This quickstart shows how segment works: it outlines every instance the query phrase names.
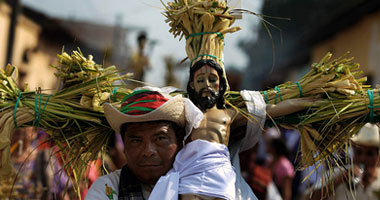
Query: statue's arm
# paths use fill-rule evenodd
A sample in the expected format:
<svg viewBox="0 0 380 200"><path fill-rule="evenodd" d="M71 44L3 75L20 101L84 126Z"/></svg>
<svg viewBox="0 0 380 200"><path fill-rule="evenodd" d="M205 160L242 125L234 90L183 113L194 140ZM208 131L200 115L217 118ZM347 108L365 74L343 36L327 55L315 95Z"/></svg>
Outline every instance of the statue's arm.
<svg viewBox="0 0 380 200"><path fill-rule="evenodd" d="M267 104L265 108L267 117L268 116L270 116L270 118L274 118L283 116L298 112L302 110L306 109L313 105L316 99L314 98L297 98L295 99L289 99L281 102L277 104ZM231 128L233 129L238 127L247 125L247 117L243 116L240 112L235 111L234 115L236 115L233 123ZM253 115L253 119L249 119L254 121L252 122L255 123L255 115ZM245 109L244 107L243 112L248 113L246 107Z"/></svg>
<svg viewBox="0 0 380 200"><path fill-rule="evenodd" d="M305 109L311 106L315 100L314 98L298 98L296 99L289 99L281 102L277 104L267 104L266 109L267 115L268 115L273 118L283 116L297 112Z"/></svg>

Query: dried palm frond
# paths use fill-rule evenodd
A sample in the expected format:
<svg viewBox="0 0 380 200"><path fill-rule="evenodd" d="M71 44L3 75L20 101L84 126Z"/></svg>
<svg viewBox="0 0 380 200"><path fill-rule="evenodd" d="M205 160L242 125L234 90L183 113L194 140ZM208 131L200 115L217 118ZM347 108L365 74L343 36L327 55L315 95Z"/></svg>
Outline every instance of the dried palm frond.
<svg viewBox="0 0 380 200"><path fill-rule="evenodd" d="M14 66L8 65L5 70L0 70L0 151L2 159L0 163L0 177L8 176L12 172L12 168L10 160L10 139L16 127L32 126L41 127L48 132L51 138L59 148L59 154L64 164L63 168L72 180L74 188L79 196L79 188L80 182L85 179L83 176L90 162L101 156L106 151L105 147L112 132L104 116L103 109L104 103L109 102L117 106L123 97L131 92L125 85L114 85L113 81L131 78L132 74L128 74L120 76L115 66L104 68L93 61L92 56L84 57L80 50L74 52L70 55L65 52L59 55L58 54L60 66L51 66L57 69L56 76L62 80L62 88L53 94L42 94L43 90L31 91L22 91L11 76L15 70Z"/></svg>

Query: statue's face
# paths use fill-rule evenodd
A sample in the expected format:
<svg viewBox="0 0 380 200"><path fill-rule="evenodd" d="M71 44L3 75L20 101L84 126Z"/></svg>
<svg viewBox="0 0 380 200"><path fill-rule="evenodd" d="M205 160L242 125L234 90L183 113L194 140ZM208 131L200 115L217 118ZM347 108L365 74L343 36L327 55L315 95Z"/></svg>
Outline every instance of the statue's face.
<svg viewBox="0 0 380 200"><path fill-rule="evenodd" d="M194 75L193 86L194 90L203 97L209 97L214 93L218 93L219 91L219 85L220 81L219 80L219 76L216 70L208 65L203 65L200 69L196 71Z"/></svg>

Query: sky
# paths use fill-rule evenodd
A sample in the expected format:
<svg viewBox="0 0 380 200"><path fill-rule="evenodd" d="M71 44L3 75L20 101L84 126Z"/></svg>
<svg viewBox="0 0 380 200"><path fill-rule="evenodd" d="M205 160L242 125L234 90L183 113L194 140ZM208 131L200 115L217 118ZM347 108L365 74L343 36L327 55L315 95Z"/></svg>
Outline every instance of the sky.
<svg viewBox="0 0 380 200"><path fill-rule="evenodd" d="M149 49L151 61L152 69L146 73L146 81L157 86L163 86L164 82L165 67L163 58L166 56L172 56L177 60L181 60L186 57L185 48L185 39L180 41L169 33L169 25L164 22L165 18L161 13L163 12L163 6L159 0L63 0L21 0L22 4L30 7L46 14L52 17L91 22L101 24L116 24L117 18L121 19L121 24L125 27L129 27L132 31L128 36L127 40L129 45L136 48L136 37L139 32L143 30L147 32L150 40L156 42L154 46ZM245 55L237 45L239 41L245 41L255 39L256 35L252 32L252 27L259 23L257 17L250 15L244 15L242 20L237 20L234 25L238 25L244 28L240 31L226 36L225 56L224 60L227 67L232 66L243 71L247 64L248 60ZM255 12L260 13L260 9L262 4L262 0L241 0L241 7ZM184 76L187 73L182 73L177 76ZM240 0L230 0L234 2ZM162 1L167 2L167 0Z"/></svg>

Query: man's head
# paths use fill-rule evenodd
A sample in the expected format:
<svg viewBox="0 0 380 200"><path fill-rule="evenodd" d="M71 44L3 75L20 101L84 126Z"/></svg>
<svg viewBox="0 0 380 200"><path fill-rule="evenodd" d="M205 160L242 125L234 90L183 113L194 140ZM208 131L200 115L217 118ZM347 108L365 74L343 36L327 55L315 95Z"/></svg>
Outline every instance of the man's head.
<svg viewBox="0 0 380 200"><path fill-rule="evenodd" d="M125 97L120 110L117 109L110 104L106 104L104 109L107 120L113 129L122 136L125 148L124 151L127 158L127 164L130 169L141 182L147 184L155 184L159 177L165 174L172 166L176 154L181 147L184 135L185 116L184 111L184 102L181 96L171 97L155 91L145 90L139 90Z"/></svg>
<svg viewBox="0 0 380 200"><path fill-rule="evenodd" d="M187 88L188 93L191 100L204 111L211 108L215 105L220 109L224 107L224 94L226 90L227 83L225 78L223 74L223 70L218 63L210 59L198 60L191 68L190 71L190 76Z"/></svg>
<svg viewBox="0 0 380 200"><path fill-rule="evenodd" d="M354 162L358 164L362 164L367 168L372 168L377 167L379 160L380 137L379 133L379 129L377 125L368 123L367 122L360 130L352 139L353 144L354 156Z"/></svg>
<svg viewBox="0 0 380 200"><path fill-rule="evenodd" d="M149 184L155 184L160 177L168 172L172 168L172 164L178 151L182 146L182 142L184 134L184 131L174 123L169 121L154 121L152 122L128 123L122 125L121 130L125 147L124 150L129 168L142 183Z"/></svg>

